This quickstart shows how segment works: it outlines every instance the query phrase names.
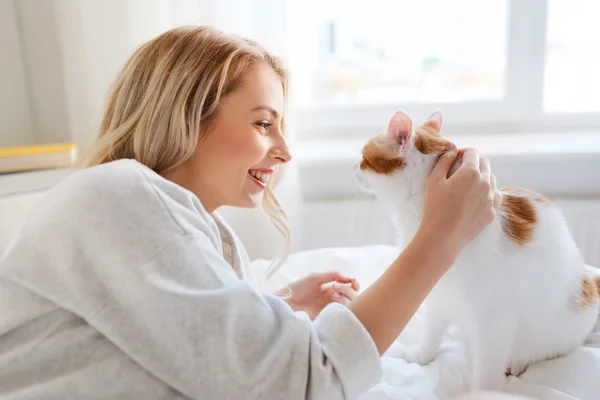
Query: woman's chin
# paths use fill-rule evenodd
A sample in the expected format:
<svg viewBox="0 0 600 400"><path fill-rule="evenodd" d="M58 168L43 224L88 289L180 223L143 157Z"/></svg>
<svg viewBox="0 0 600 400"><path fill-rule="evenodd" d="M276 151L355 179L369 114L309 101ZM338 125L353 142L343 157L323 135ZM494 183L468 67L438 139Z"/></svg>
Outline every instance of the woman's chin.
<svg viewBox="0 0 600 400"><path fill-rule="evenodd" d="M259 187L255 182L247 180L243 192L242 198L239 207L249 208L253 208L261 206L263 202L263 198L265 190L266 189Z"/></svg>
<svg viewBox="0 0 600 400"><path fill-rule="evenodd" d="M259 192L261 193L248 193L240 200L236 206L242 208L255 208L261 206L263 201L263 192Z"/></svg>

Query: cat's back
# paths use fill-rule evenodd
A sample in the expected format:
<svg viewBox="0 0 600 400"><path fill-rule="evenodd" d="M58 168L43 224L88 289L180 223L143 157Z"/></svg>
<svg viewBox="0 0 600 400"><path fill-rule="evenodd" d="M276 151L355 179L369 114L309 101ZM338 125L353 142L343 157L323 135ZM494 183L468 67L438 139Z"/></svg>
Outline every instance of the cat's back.
<svg viewBox="0 0 600 400"><path fill-rule="evenodd" d="M472 263L475 259L488 258L490 262L490 270L502 266L501 271L505 273L514 268L514 273L541 272L537 268L542 260L552 260L552 264L561 265L565 263L580 265L583 270L584 263L576 244L571 236L567 223L559 206L543 196L531 190L520 188L509 188L502 190L503 199L501 207L492 223L466 249L463 262ZM531 261L529 267L523 268L522 263Z"/></svg>
<svg viewBox="0 0 600 400"><path fill-rule="evenodd" d="M569 297L576 298L578 292L582 292L582 281L586 279L585 263L570 233L565 219L559 207L546 198L530 190L519 188L502 189L503 203L494 221L462 253L448 279L453 291L461 291L471 297L488 299L493 302L500 299L507 304L513 302L513 306L523 309L523 303L526 299L530 305L539 300L541 306L564 305Z"/></svg>
<svg viewBox="0 0 600 400"><path fill-rule="evenodd" d="M499 256L512 273L519 275L532 274L539 278L549 274L563 283L569 277L578 278L585 268L585 264L577 246L573 239L563 214L559 206L543 196L533 191L522 188L510 188L502 190L503 202L495 221L500 231L497 244Z"/></svg>
<svg viewBox="0 0 600 400"><path fill-rule="evenodd" d="M526 252L545 245L547 241L554 241L559 240L565 244L565 240L569 241L569 246L574 246L566 221L559 207L547 198L534 191L523 188L508 188L502 190L503 199L501 207L496 219L502 230L505 242L510 243L516 251Z"/></svg>

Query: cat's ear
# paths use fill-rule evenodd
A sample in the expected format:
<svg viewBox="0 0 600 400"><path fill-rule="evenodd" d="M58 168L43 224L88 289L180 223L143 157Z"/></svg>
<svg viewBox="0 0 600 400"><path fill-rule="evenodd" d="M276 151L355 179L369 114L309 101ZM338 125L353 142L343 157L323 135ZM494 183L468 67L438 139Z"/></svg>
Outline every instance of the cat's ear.
<svg viewBox="0 0 600 400"><path fill-rule="evenodd" d="M397 143L401 145L403 149L404 148L412 132L412 120L403 112L399 111L394 114L391 119L388 125L387 134L395 139Z"/></svg>
<svg viewBox="0 0 600 400"><path fill-rule="evenodd" d="M436 111L425 121L424 126L428 126L432 128L439 134L440 131L442 126L443 120L442 115L440 111Z"/></svg>

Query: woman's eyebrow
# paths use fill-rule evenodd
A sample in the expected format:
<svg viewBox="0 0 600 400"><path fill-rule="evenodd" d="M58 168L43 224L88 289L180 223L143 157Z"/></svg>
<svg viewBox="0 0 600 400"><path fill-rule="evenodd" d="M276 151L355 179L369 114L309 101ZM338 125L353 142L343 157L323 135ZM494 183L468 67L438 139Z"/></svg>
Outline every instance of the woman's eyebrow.
<svg viewBox="0 0 600 400"><path fill-rule="evenodd" d="M264 110L268 111L272 114L275 119L278 119L279 117L279 113L274 109L268 106L259 106L254 108L250 111L255 111Z"/></svg>

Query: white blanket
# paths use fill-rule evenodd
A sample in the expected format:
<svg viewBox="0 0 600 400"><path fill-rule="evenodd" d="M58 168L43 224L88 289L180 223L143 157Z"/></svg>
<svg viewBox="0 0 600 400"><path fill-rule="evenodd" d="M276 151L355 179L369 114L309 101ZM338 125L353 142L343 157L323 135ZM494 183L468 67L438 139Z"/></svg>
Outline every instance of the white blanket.
<svg viewBox="0 0 600 400"><path fill-rule="evenodd" d="M436 360L426 366L407 364L404 360L386 357L382 358L384 375L380 383L360 399L362 400L442 400L450 398L461 392L467 383L469 364L463 354L461 343L449 332ZM510 377L507 382L506 392L541 400L600 400L600 321L594 333L588 338L586 344L566 356L532 365L519 377ZM359 280L363 289L367 287L376 279L398 254L398 250L390 246L365 246L353 248L328 248L296 253L291 256L286 264L270 283L270 288L280 288L284 283L312 272L338 270ZM418 311L397 341L403 345L416 344L422 330L422 318ZM260 260L254 262L254 271L258 274L265 270L266 263ZM600 274L598 269L589 267L594 274ZM514 398L506 395L499 398L505 399ZM499 399L493 396L488 399Z"/></svg>

